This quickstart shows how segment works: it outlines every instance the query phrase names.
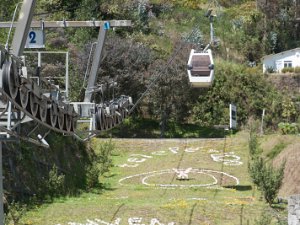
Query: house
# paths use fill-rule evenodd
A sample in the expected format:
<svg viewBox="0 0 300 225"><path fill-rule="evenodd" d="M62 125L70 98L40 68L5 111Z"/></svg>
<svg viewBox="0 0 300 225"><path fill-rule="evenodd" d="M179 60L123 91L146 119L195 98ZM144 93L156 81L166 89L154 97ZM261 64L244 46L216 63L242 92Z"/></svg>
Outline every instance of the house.
<svg viewBox="0 0 300 225"><path fill-rule="evenodd" d="M268 55L263 57L262 59L263 63L263 73L272 71L274 72L281 73L282 69L288 67L300 67L300 48L296 48L294 49L288 50L280 53Z"/></svg>

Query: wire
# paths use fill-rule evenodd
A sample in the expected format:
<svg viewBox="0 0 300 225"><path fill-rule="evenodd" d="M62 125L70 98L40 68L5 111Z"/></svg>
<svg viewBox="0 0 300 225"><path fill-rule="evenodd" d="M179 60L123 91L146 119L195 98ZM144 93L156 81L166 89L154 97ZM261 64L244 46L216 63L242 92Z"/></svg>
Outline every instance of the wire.
<svg viewBox="0 0 300 225"><path fill-rule="evenodd" d="M87 78L87 76L90 70L91 59L92 53L94 49L94 45L98 43L97 42L93 42L91 45L91 48L89 54L87 63L87 67L85 73L83 82L82 89L85 89L85 85Z"/></svg>

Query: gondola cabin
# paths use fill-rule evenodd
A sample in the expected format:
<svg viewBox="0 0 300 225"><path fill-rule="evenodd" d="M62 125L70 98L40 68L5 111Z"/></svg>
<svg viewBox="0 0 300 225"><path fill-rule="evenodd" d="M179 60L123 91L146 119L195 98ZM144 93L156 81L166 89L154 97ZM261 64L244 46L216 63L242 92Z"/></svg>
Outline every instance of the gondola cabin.
<svg viewBox="0 0 300 225"><path fill-rule="evenodd" d="M211 50L209 49L206 51L197 53L193 48L190 53L189 59L188 61L187 70L189 78L189 81L192 87L198 88L202 88L211 86L214 78L214 64Z"/></svg>

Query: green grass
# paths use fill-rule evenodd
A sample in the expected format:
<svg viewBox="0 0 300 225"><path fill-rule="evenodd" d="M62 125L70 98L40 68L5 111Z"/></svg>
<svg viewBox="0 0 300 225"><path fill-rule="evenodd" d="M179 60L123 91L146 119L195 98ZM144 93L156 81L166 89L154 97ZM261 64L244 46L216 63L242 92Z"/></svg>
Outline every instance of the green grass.
<svg viewBox="0 0 300 225"><path fill-rule="evenodd" d="M116 146L116 150L113 157L114 165L110 172L100 179L106 189L99 193L84 193L79 196L55 200L52 204L47 204L30 211L21 219L24 224L62 224L73 222L86 224L88 219L96 222L97 218L113 224L117 217L121 219L120 224L128 224L128 219L132 217L141 217L144 224L150 224L151 219L156 218L163 224L173 222L184 225L213 224L231 225L238 224L255 224L254 219L260 216L262 210L268 206L260 199L260 193L253 188L247 170L248 159L247 140L247 135L240 134L236 137L216 140L210 139L112 139ZM223 171L238 178L241 183L237 186L233 186L228 177L223 178L223 183L217 185L213 188L200 187L182 188L163 188L153 185L147 186L141 183L143 177L150 184L160 183L167 184L201 184L214 181L211 177L204 174L190 173L190 181L180 181L176 180L175 174L171 172L164 174L147 177L143 176L132 177L124 180L120 183L120 179L130 176L155 171L172 170L172 168L189 168ZM241 157L242 166L228 166L218 162L214 162L210 156L212 150L217 150L221 152L232 152ZM94 139L91 145L97 145L106 140ZM170 151L169 147L179 147L177 155ZM198 148L196 152L185 152L185 148ZM119 167L123 164L133 165L138 163L138 167ZM220 181L222 176L214 175ZM133 154L141 154L148 157ZM136 161L144 161L139 163Z"/></svg>
<svg viewBox="0 0 300 225"><path fill-rule="evenodd" d="M269 152L268 153L266 156L271 160L275 159L275 157L281 153L287 145L288 144L281 142L283 143L280 143L274 146L274 148Z"/></svg>

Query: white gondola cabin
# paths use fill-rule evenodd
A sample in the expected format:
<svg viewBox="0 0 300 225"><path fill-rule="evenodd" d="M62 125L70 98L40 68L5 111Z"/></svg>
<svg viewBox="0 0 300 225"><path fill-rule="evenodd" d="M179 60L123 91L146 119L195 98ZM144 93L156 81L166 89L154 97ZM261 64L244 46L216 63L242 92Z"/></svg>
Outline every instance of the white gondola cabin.
<svg viewBox="0 0 300 225"><path fill-rule="evenodd" d="M211 86L214 78L214 64L211 50L209 49L204 52L201 52L197 53L193 48L190 53L189 59L188 61L187 70L189 78L189 82L190 82L192 87L198 88L207 87Z"/></svg>

